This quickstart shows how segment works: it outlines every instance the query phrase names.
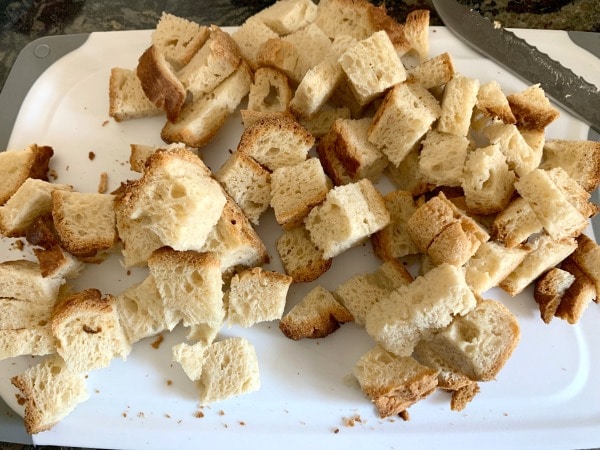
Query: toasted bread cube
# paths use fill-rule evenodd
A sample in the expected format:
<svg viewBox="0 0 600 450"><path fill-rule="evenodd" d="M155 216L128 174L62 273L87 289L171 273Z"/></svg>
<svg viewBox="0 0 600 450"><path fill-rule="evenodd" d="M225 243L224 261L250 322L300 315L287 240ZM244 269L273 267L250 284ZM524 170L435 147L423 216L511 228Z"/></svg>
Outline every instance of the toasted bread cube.
<svg viewBox="0 0 600 450"><path fill-rule="evenodd" d="M577 266L594 282L598 297L600 297L600 246L593 240L585 234L581 234L577 238L578 247L570 257Z"/></svg>
<svg viewBox="0 0 600 450"><path fill-rule="evenodd" d="M285 271L285 273L293 278L294 282L307 282L315 280L328 270L332 264L332 260L323 258L323 251L317 248L311 240L308 232L304 226L297 226L299 227L284 230L281 236L276 240L276 248Z"/></svg>
<svg viewBox="0 0 600 450"><path fill-rule="evenodd" d="M535 84L520 92L510 94L507 98L513 113L517 120L516 125L521 129L532 129L537 130L545 128L559 116L559 111L552 106L539 84Z"/></svg>
<svg viewBox="0 0 600 450"><path fill-rule="evenodd" d="M432 124L440 115L440 106L432 95L424 88L412 84L400 83L393 87L385 97L382 103L377 110L368 134L369 141L377 146L388 158L392 164L398 166L430 128Z"/></svg>
<svg viewBox="0 0 600 450"><path fill-rule="evenodd" d="M398 166L394 164L388 164L387 169L387 175L398 190L408 191L414 196L418 196L426 193L433 189L435 185L426 181L425 176L421 170L419 162L420 149L416 146L405 156Z"/></svg>
<svg viewBox="0 0 600 450"><path fill-rule="evenodd" d="M273 271L264 270L258 267L245 270L233 276L230 283L230 288L226 294L227 312L227 320L230 325L239 325L243 327L249 327L257 323L281 319L285 307L288 290L293 280L290 276Z"/></svg>
<svg viewBox="0 0 600 450"><path fill-rule="evenodd" d="M343 0L323 0L318 3L317 15L314 22L317 25L332 39L340 35L348 35L360 40L369 37L372 33L376 31L372 16L370 13L372 6L369 2L362 0L350 2Z"/></svg>
<svg viewBox="0 0 600 450"><path fill-rule="evenodd" d="M58 355L54 355L31 367L22 373L11 378L11 382L20 392L25 402L25 412L24 419L26 431L31 434L35 434L48 430L73 411L77 405L89 399L86 382L87 375L83 373L73 372L69 370Z"/></svg>
<svg viewBox="0 0 600 450"><path fill-rule="evenodd" d="M554 317L561 301L566 293L575 281L576 277L566 270L559 268L552 268L544 274L535 282L534 293L534 298L539 307L541 319L548 324Z"/></svg>
<svg viewBox="0 0 600 450"><path fill-rule="evenodd" d="M263 21L256 17L251 16L234 32L230 35L236 43L241 53L244 58L254 71L259 67L258 58L258 53L260 48L263 43L270 39L275 39L279 37L277 33L267 26Z"/></svg>
<svg viewBox="0 0 600 450"><path fill-rule="evenodd" d="M62 277L44 277L42 273L40 265L32 261L26 260L9 260L0 263L0 298L11 298L38 303L48 303L52 304L57 300L60 287L65 281Z"/></svg>
<svg viewBox="0 0 600 450"><path fill-rule="evenodd" d="M109 84L109 116L120 122L127 120L156 116L164 113L162 108L155 105L147 96L144 91L140 80L135 70L115 67L111 69Z"/></svg>
<svg viewBox="0 0 600 450"><path fill-rule="evenodd" d="M146 162L150 156L159 150L166 151L177 149L184 149L198 155L198 149L185 146L185 144L178 143L174 143L163 147L155 146L151 146L139 144L130 144L130 156L129 161L131 170L136 172L143 173L145 169Z"/></svg>
<svg viewBox="0 0 600 450"><path fill-rule="evenodd" d="M420 253L419 249L410 236L407 231L407 222L417 208L411 192L397 190L385 195L384 199L387 209L390 213L391 220L389 225L372 235L371 240L375 254L384 260L388 260L402 257L407 255Z"/></svg>
<svg viewBox="0 0 600 450"><path fill-rule="evenodd" d="M80 273L84 266L83 262L65 250L59 245L55 245L47 249L43 248L34 248L33 252L39 264L41 275L46 278L76 278Z"/></svg>
<svg viewBox="0 0 600 450"><path fill-rule="evenodd" d="M492 234L493 238L510 248L515 247L524 242L531 236L542 231L543 227L527 201L520 197L517 197L502 211L496 217L492 226Z"/></svg>
<svg viewBox="0 0 600 450"><path fill-rule="evenodd" d="M206 405L233 397L257 391L260 387L260 381L258 361L254 346L243 337L235 337L215 342L203 353L204 359L200 376L196 383L200 393L200 405Z"/></svg>
<svg viewBox="0 0 600 450"><path fill-rule="evenodd" d="M505 156L497 144L477 149L469 154L464 167L464 176L462 185L468 210L471 213L486 215L500 212L509 204L514 192L514 183L516 179L514 172L509 169Z"/></svg>
<svg viewBox="0 0 600 450"><path fill-rule="evenodd" d="M558 167L562 167L570 177L577 181L586 191L591 192L595 190L600 183L600 143L593 141L581 141L553 139L545 141L543 149L543 161L539 168L546 169L550 169Z"/></svg>
<svg viewBox="0 0 600 450"><path fill-rule="evenodd" d="M455 71L451 55L446 52L421 63L413 68L407 70L407 83L416 83L427 89L430 89L444 85L450 81L454 75Z"/></svg>
<svg viewBox="0 0 600 450"><path fill-rule="evenodd" d="M497 81L493 80L480 86L477 96L476 108L480 111L487 117L497 118L506 124L516 124L516 119L511 110L507 99L500 85Z"/></svg>
<svg viewBox="0 0 600 450"><path fill-rule="evenodd" d="M318 140L316 151L325 172L330 178L335 186L338 186L354 182L337 153L336 149L338 138L338 134L332 129L333 123L322 138Z"/></svg>
<svg viewBox="0 0 600 450"><path fill-rule="evenodd" d="M340 56L339 61L342 68L349 80L352 90L360 104L366 104L380 96L388 89L406 79L406 72L403 64L395 52L393 45L385 31L378 31L357 43Z"/></svg>
<svg viewBox="0 0 600 450"><path fill-rule="evenodd" d="M218 259L214 253L190 251L177 251L166 246L154 251L148 262L150 273L153 277L163 302L166 320L168 324L176 323L183 319L183 326L205 323L218 325L222 323L225 315L223 300L221 267Z"/></svg>
<svg viewBox="0 0 600 450"><path fill-rule="evenodd" d="M290 339L297 340L308 338L312 339L323 338L335 331L344 323L351 322L353 318L352 314L336 300L332 293L321 286L317 285L292 308L280 321L279 327L283 334Z"/></svg>
<svg viewBox="0 0 600 450"><path fill-rule="evenodd" d="M112 248L118 240L114 202L114 196L110 194L88 193L55 190L52 194L52 213L56 230L65 249L76 256L87 257L94 257L99 253Z"/></svg>
<svg viewBox="0 0 600 450"><path fill-rule="evenodd" d="M371 399L382 418L398 414L404 411L409 407L434 392L437 386L437 371L421 364L410 356L401 357L393 355L378 345L361 357L355 366L354 373L365 395Z"/></svg>
<svg viewBox="0 0 600 450"><path fill-rule="evenodd" d="M408 12L404 26L404 30L405 38L410 42L410 50L418 55L420 63L426 61L429 56L429 33L430 11L427 9L416 9Z"/></svg>
<svg viewBox="0 0 600 450"><path fill-rule="evenodd" d="M242 152L235 151L228 159L219 170L215 173L215 177L223 186L227 192L240 207L252 223L258 225L261 215L268 209L271 196L271 173L249 156Z"/></svg>
<svg viewBox="0 0 600 450"><path fill-rule="evenodd" d="M426 134L424 139L421 141L422 147L419 157L419 168L424 178L427 182L441 186L460 186L463 179L463 170L469 148L469 141L466 137L449 134L431 130Z"/></svg>
<svg viewBox="0 0 600 450"><path fill-rule="evenodd" d="M441 113L437 126L437 130L459 136L467 136L470 127L473 108L476 103L479 86L479 81L473 78L469 78L456 73L450 81L446 84L441 105Z"/></svg>
<svg viewBox="0 0 600 450"><path fill-rule="evenodd" d="M292 33L306 26L315 20L317 13L317 5L310 0L279 0L253 16L258 18L270 28L280 35L284 35Z"/></svg>
<svg viewBox="0 0 600 450"><path fill-rule="evenodd" d="M254 81L250 88L248 99L248 110L259 112L284 111L288 109L292 96L292 91L289 85L286 75L276 69L267 67L261 67L254 72Z"/></svg>
<svg viewBox="0 0 600 450"><path fill-rule="evenodd" d="M364 327L369 310L378 302L389 295L398 288L409 284L414 280L402 263L397 260L389 260L382 263L376 271L353 276L337 286L334 293L344 307L345 306L353 317L356 324Z"/></svg>
<svg viewBox="0 0 600 450"><path fill-rule="evenodd" d="M542 274L549 270L570 255L576 249L577 244L574 238L564 238L557 240L546 234L542 234L535 239L531 244L531 250L523 260L499 285L506 292L513 296L518 294Z"/></svg>
<svg viewBox="0 0 600 450"><path fill-rule="evenodd" d="M590 303L598 300L596 289L593 280L588 277L577 265L571 255L561 263L561 268L569 272L575 277L574 281L564 293L555 312L555 316L567 321L570 324L576 324L582 316Z"/></svg>
<svg viewBox="0 0 600 450"><path fill-rule="evenodd" d="M519 130L515 125L496 122L483 129L483 133L489 140L491 144L498 144L505 155L510 168L520 177L525 175L539 166L542 156L542 148L532 148L527 142Z"/></svg>
<svg viewBox="0 0 600 450"><path fill-rule="evenodd" d="M271 176L271 202L277 222L285 229L293 228L302 224L305 218L313 207L322 203L330 188L331 183L324 171L318 158L310 158L292 166L281 167L274 170Z"/></svg>
<svg viewBox="0 0 600 450"><path fill-rule="evenodd" d="M329 191L324 202L320 205L313 208L305 220L305 225L310 234L311 239L319 249L324 252L323 258L331 258L354 246L364 242L370 235L388 225L390 221L390 216L387 210L382 196L368 179L364 179L358 182L336 187Z"/></svg>
<svg viewBox="0 0 600 450"><path fill-rule="evenodd" d="M298 56L297 63L289 75L291 79L296 83L300 83L308 71L326 58L331 45L331 41L321 28L320 28L312 22L305 27L298 30L281 38L281 42L292 44L294 48L298 50Z"/></svg>
<svg viewBox="0 0 600 450"><path fill-rule="evenodd" d="M62 184L55 184L39 179L29 178L21 184L17 190L3 206L0 206L0 231L4 236L11 237L25 236L27 230L38 216L51 212L52 208L52 192L56 190L67 191L73 190L71 186Z"/></svg>
<svg viewBox="0 0 600 450"><path fill-rule="evenodd" d="M130 352L131 347L119 322L115 298L111 296L103 297L98 289L88 289L73 294L59 302L54 309L51 321L52 333L56 341L57 353L64 359L67 369L72 372L84 372L109 366L111 361L118 356L125 360Z"/></svg>
<svg viewBox="0 0 600 450"><path fill-rule="evenodd" d="M175 70L179 70L189 62L195 54L199 51L210 36L210 28L178 16L163 12L151 36L152 42L160 51L174 68Z"/></svg>
<svg viewBox="0 0 600 450"><path fill-rule="evenodd" d="M335 120L339 118L346 119L350 119L350 109L347 107L343 107L337 108L329 105L325 105L309 118L305 117L301 117L298 119L300 124L310 132L315 138L319 139L326 135Z"/></svg>

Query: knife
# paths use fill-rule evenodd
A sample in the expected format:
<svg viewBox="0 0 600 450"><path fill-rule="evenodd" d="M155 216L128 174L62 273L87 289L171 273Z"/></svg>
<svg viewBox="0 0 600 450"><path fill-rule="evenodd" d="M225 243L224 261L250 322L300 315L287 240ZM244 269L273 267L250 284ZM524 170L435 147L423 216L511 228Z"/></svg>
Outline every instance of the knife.
<svg viewBox="0 0 600 450"><path fill-rule="evenodd" d="M497 63L529 84L540 84L546 94L561 107L600 133L600 92L598 87L588 82L511 32L493 23L476 12L454 0L433 0L436 11L446 27L462 41L480 53Z"/></svg>

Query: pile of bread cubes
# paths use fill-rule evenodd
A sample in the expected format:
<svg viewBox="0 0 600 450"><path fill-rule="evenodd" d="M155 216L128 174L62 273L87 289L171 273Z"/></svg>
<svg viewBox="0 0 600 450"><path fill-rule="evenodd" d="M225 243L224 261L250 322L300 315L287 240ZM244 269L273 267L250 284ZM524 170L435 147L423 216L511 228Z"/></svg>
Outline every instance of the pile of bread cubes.
<svg viewBox="0 0 600 450"><path fill-rule="evenodd" d="M559 115L538 84L507 96L495 80L484 84L455 71L450 53L429 56L429 11L415 9L402 24L387 14L385 7L358 0L281 0L248 19L233 33L164 13L134 69L113 68L110 75L110 115L116 122L165 115L161 148L132 143L130 161L139 178L123 182L114 193L77 192L70 186L47 181L53 148L39 145L0 153L0 230L6 238L26 239L37 259L8 261L0 263L0 358L35 355L48 357L11 380L25 400L25 424L30 434L49 429L88 397L85 373L108 366L113 358L126 358L136 341L182 326L188 329L187 341L173 347L173 358L197 385L202 405L257 390L261 386L255 347L244 338L218 339L223 323L249 327L256 323L277 320L282 334L292 339L323 338L348 321L365 329L374 346L356 362L354 376L381 416L406 415L407 408L439 388L452 393L451 408L460 411L479 391L478 383L495 379L521 338L517 318L499 301L484 298L487 290L498 286L513 297L532 284L543 321L558 317L574 325L600 290L600 248L584 231L599 207L588 200L600 181L600 143L545 139L545 128ZM76 293L67 287L85 264L98 264L114 251L120 251L124 267L148 267L147 279L117 295L106 295L93 287ZM317 284L336 256L369 240L381 264L376 271L353 276L331 291ZM239 107L244 127L238 146L213 173L202 161L202 149ZM277 255L269 255L256 226L270 207L282 232L276 240ZM314 288L295 305L285 305L290 284L317 281ZM279 257L285 274L262 268L274 256ZM395 187L385 194L377 188L385 178ZM418 262L418 273L408 272L407 261Z"/></svg>

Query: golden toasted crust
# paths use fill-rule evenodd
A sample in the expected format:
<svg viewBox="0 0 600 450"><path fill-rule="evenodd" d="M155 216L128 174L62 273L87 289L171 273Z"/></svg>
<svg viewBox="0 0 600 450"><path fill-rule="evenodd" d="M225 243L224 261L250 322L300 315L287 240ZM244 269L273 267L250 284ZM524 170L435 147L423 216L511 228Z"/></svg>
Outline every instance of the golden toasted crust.
<svg viewBox="0 0 600 450"><path fill-rule="evenodd" d="M43 214L37 217L26 231L26 240L32 245L41 247L45 249L48 249L60 244L60 239L56 231L51 213Z"/></svg>
<svg viewBox="0 0 600 450"><path fill-rule="evenodd" d="M594 283L579 267L571 255L561 263L561 269L568 271L575 276L575 280L562 297L560 303L556 309L555 316L567 321L569 324L576 324L591 301L597 299L596 290Z"/></svg>
<svg viewBox="0 0 600 450"><path fill-rule="evenodd" d="M564 295L574 283L575 279L573 275L564 269L554 268L547 272L536 281L534 289L534 298L539 307L542 320L546 323L550 323L554 316Z"/></svg>
<svg viewBox="0 0 600 450"><path fill-rule="evenodd" d="M406 36L405 26L389 15L385 4L382 4L377 7L370 4L368 9L375 31L383 30L386 32L396 51L400 55L402 55L409 51L411 47L411 43Z"/></svg>
<svg viewBox="0 0 600 450"><path fill-rule="evenodd" d="M183 85L174 73L168 62L156 46L152 45L143 53L139 59L137 69L137 74L145 94L152 103L165 111L169 121L176 122L186 99L187 93Z"/></svg>
<svg viewBox="0 0 600 450"><path fill-rule="evenodd" d="M64 321L69 319L73 314L86 313L102 314L110 312L113 308L113 303L109 297L103 298L101 292L97 289L91 288L73 294L69 296L59 300L56 304L52 313L51 322L53 330L53 334L56 335L54 330Z"/></svg>
<svg viewBox="0 0 600 450"><path fill-rule="evenodd" d="M510 107L516 119L517 127L526 130L538 130L543 129L556 119L560 114L558 110L552 106L546 97L544 92L538 84L529 87L523 91L511 94L507 97Z"/></svg>
<svg viewBox="0 0 600 450"><path fill-rule="evenodd" d="M451 410L456 411L462 411L467 405L480 391L479 385L475 382L471 382L464 386L454 391L453 390L451 401Z"/></svg>

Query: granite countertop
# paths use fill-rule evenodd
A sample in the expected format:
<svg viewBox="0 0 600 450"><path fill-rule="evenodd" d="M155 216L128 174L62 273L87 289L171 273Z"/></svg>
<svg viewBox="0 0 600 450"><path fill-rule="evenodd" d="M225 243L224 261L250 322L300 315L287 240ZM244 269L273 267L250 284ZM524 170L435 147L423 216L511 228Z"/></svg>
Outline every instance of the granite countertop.
<svg viewBox="0 0 600 450"><path fill-rule="evenodd" d="M85 33L100 31L146 29L154 28L163 10L199 23L226 26L240 25L247 18L273 2L268 0L226 0L186 2L150 0L107 0L99 1L76 0L0 0L0 89L4 84L11 68L21 50L30 42L42 36ZM507 27L600 32L600 2L596 0L487 0L474 1L460 0L465 4ZM432 10L431 25L442 25L429 0L392 1L385 1L389 13L402 22L410 10L421 8ZM6 438L0 435L0 450L15 450L34 449L29 445L2 443ZM34 447L43 450L57 447Z"/></svg>

